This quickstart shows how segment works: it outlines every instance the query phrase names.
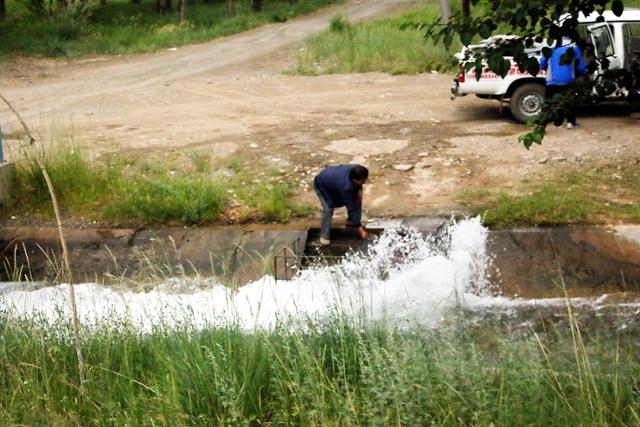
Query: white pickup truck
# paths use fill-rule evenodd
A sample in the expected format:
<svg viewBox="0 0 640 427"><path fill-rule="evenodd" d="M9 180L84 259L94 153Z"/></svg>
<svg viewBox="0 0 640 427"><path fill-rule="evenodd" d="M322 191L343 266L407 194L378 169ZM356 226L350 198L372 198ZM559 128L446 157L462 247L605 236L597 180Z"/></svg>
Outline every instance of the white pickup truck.
<svg viewBox="0 0 640 427"><path fill-rule="evenodd" d="M470 51L478 51L503 38L508 38L514 36L495 36L481 42L480 44L467 46L456 56L460 63L460 71L454 79L451 99L472 94L484 99L495 99L501 102L508 100L511 113L516 120L523 123L540 112L545 92L545 74L543 70L535 77L525 71L521 73L514 61L508 73L504 78L485 68L482 72L481 78L477 80L474 68L464 72L464 59ZM608 11L603 14L605 21L597 24L598 13L579 17L579 29L584 36L589 35L593 44L594 55L598 58L608 58L610 69L629 68L633 60L640 60L640 9L625 8L623 14L619 17ZM541 50L544 44L536 44L526 51L531 56L541 57Z"/></svg>

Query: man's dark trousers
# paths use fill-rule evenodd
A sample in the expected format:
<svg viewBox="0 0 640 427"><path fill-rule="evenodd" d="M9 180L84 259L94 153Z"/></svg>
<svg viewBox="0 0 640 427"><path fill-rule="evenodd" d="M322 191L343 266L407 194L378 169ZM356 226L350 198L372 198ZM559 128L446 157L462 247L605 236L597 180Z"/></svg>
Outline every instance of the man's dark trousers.
<svg viewBox="0 0 640 427"><path fill-rule="evenodd" d="M550 100L555 94L561 95L568 92L572 90L572 85L546 85L545 99ZM576 125L576 118L574 110L575 107L573 102L571 101L566 104L566 114L567 122Z"/></svg>
<svg viewBox="0 0 640 427"><path fill-rule="evenodd" d="M320 201L323 208L323 211L321 219L320 236L326 239L330 239L331 230L331 226L334 209L330 208L325 198L322 194L318 189L314 182L314 189Z"/></svg>

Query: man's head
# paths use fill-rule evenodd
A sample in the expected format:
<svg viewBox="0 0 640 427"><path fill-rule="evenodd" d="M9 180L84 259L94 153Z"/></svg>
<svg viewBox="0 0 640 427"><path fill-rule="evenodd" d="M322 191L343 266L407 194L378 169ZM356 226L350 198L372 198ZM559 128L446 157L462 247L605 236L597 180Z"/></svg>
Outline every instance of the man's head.
<svg viewBox="0 0 640 427"><path fill-rule="evenodd" d="M368 178L369 172L365 166L357 165L350 171L349 176L353 183L361 187L365 183Z"/></svg>

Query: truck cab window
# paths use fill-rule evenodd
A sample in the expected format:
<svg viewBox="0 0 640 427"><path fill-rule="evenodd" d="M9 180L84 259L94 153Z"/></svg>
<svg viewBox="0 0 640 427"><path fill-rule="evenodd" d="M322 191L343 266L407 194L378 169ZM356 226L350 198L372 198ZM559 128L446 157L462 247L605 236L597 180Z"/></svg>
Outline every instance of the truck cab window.
<svg viewBox="0 0 640 427"><path fill-rule="evenodd" d="M595 48L595 53L596 57L601 58L609 57L614 55L614 49L613 42L611 39L610 32L606 26L600 26L602 27L593 28L592 32Z"/></svg>
<svg viewBox="0 0 640 427"><path fill-rule="evenodd" d="M624 47L626 52L627 62L624 67L629 69L633 62L640 62L640 23L626 23L623 27L624 43Z"/></svg>

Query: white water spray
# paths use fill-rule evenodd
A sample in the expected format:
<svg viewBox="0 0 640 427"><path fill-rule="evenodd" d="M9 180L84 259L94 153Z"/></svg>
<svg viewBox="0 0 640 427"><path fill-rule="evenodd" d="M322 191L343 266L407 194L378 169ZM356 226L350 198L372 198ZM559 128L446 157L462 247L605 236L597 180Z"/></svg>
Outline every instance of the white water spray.
<svg viewBox="0 0 640 427"><path fill-rule="evenodd" d="M337 266L309 268L290 281L275 281L272 277L266 276L235 291L225 287L210 279L171 279L148 292L137 292L94 284L77 285L76 296L81 322L89 325L115 319L126 320L142 330L148 330L155 325L170 326L185 323L198 327L232 323L248 330L271 327L279 321L319 321L336 312L373 319L387 318L396 322L416 322L426 325L435 325L451 307L471 299L476 302L488 298L486 275L488 260L485 250L487 232L478 218L452 223L438 239L426 237L410 231L389 231L379 238L366 254L352 254ZM50 321L69 316L66 284L32 291L13 291L0 295L0 309L16 317L43 316Z"/></svg>

